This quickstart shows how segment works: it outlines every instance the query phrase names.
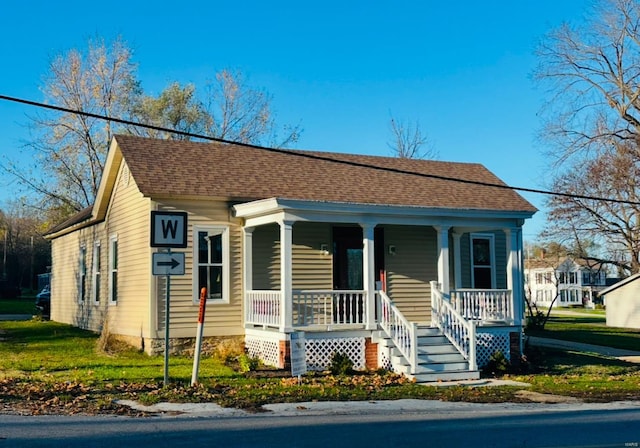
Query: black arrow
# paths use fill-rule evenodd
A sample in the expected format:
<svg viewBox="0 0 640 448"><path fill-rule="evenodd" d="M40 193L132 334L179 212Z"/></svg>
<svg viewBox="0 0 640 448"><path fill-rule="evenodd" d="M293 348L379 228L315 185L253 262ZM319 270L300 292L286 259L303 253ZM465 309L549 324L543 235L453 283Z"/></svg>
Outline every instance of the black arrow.
<svg viewBox="0 0 640 448"><path fill-rule="evenodd" d="M176 268L181 263L177 260L172 258L171 261L161 261L157 262L158 267L163 266L170 266L171 271L172 270Z"/></svg>

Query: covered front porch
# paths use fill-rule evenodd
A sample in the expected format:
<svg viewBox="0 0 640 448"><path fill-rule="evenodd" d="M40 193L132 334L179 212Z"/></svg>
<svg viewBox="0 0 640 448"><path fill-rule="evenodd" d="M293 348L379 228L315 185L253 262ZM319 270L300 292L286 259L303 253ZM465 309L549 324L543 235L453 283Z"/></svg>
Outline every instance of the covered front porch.
<svg viewBox="0 0 640 448"><path fill-rule="evenodd" d="M272 352L271 362L280 365L285 361L283 355L275 356L291 332L304 331L308 338L360 337L370 342L381 332L393 340L396 348L415 366L417 362L417 327L421 324L439 328L469 360L470 367L476 368L477 328L520 328L522 312L522 244L519 218L466 216L446 210L269 199L234 206L236 216L244 218L242 254L245 328L258 352ZM266 349L254 340L260 337L264 340L278 341L279 346ZM385 363L378 359L376 368Z"/></svg>

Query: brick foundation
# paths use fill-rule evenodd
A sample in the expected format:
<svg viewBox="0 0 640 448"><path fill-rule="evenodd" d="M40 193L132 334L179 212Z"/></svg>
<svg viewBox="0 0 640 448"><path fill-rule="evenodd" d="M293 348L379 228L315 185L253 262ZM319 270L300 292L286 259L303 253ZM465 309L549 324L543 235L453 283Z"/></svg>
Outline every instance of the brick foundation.
<svg viewBox="0 0 640 448"><path fill-rule="evenodd" d="M290 341L286 340L280 340L279 343L279 367L285 369L291 369L291 362L290 353L291 355L290 346Z"/></svg>
<svg viewBox="0 0 640 448"><path fill-rule="evenodd" d="M510 362L512 366L516 366L520 365L521 359L522 357L520 339L520 333L516 332L509 333L510 355Z"/></svg>
<svg viewBox="0 0 640 448"><path fill-rule="evenodd" d="M371 338L365 338L365 365L367 369L374 370L379 368L378 359L378 344L371 341Z"/></svg>

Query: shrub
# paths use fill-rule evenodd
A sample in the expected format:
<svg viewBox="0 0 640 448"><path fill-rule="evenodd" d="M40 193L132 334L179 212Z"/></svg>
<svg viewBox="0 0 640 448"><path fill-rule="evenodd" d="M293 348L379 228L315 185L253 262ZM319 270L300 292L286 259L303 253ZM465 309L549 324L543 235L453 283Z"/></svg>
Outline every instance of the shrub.
<svg viewBox="0 0 640 448"><path fill-rule="evenodd" d="M334 375L347 375L353 373L353 361L346 354L338 352L334 352L332 356L331 362L329 368L330 372Z"/></svg>
<svg viewBox="0 0 640 448"><path fill-rule="evenodd" d="M504 355L501 351L496 351L490 358L488 364L483 368L483 372L491 376L501 376L509 372L511 366L509 361Z"/></svg>
<svg viewBox="0 0 640 448"><path fill-rule="evenodd" d="M244 373L251 371L255 371L259 366L260 362L258 358L252 357L245 353L241 355L237 358L239 366L240 371Z"/></svg>

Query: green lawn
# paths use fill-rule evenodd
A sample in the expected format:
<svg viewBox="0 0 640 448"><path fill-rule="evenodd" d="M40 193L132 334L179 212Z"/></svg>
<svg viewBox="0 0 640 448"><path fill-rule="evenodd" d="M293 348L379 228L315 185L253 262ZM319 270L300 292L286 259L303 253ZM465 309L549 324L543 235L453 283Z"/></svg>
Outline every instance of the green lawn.
<svg viewBox="0 0 640 448"><path fill-rule="evenodd" d="M604 346L622 349L640 351L640 330L636 329L628 329L606 326L604 315L590 317L582 316L554 315L552 314L543 331L530 331L531 335Z"/></svg>
<svg viewBox="0 0 640 448"><path fill-rule="evenodd" d="M61 323L30 321L22 322L9 321L0 323L0 335L4 340L0 347L0 377L18 377L48 381L68 381L89 382L122 381L139 382L163 380L163 356L151 357L132 348L127 348L114 355L103 353L97 350L98 342L98 335L92 332L81 330ZM190 381L193 360L189 358L175 356L170 358L170 376L177 381ZM206 358L201 364L199 371L203 377L216 377L233 375L233 370L210 358Z"/></svg>
<svg viewBox="0 0 640 448"><path fill-rule="evenodd" d="M27 298L4 299L0 299L0 314L36 314L35 301L35 297L25 297Z"/></svg>
<svg viewBox="0 0 640 448"><path fill-rule="evenodd" d="M115 398L126 398L148 403L160 401L209 401L228 406L256 409L265 403L323 400L379 400L409 398L455 401L490 402L521 401L516 392L523 387L511 386L474 388L465 386L429 387L414 384L397 375L378 372L341 376L314 373L303 376L302 385L285 373L277 378L262 372L238 373L220 358L205 356L201 363L198 387L189 387L193 359L185 356L170 356L170 385L163 387L163 357L146 355L134 349L121 347L116 353L108 354L99 351L99 335L59 323L33 320L25 322L0 321L0 408L9 406L28 413L112 412L128 412L114 402ZM588 400L602 401L640 399L640 366L600 357L546 350L535 350L528 354L529 360L519 374L511 374L504 377L530 383L533 391L578 397Z"/></svg>

